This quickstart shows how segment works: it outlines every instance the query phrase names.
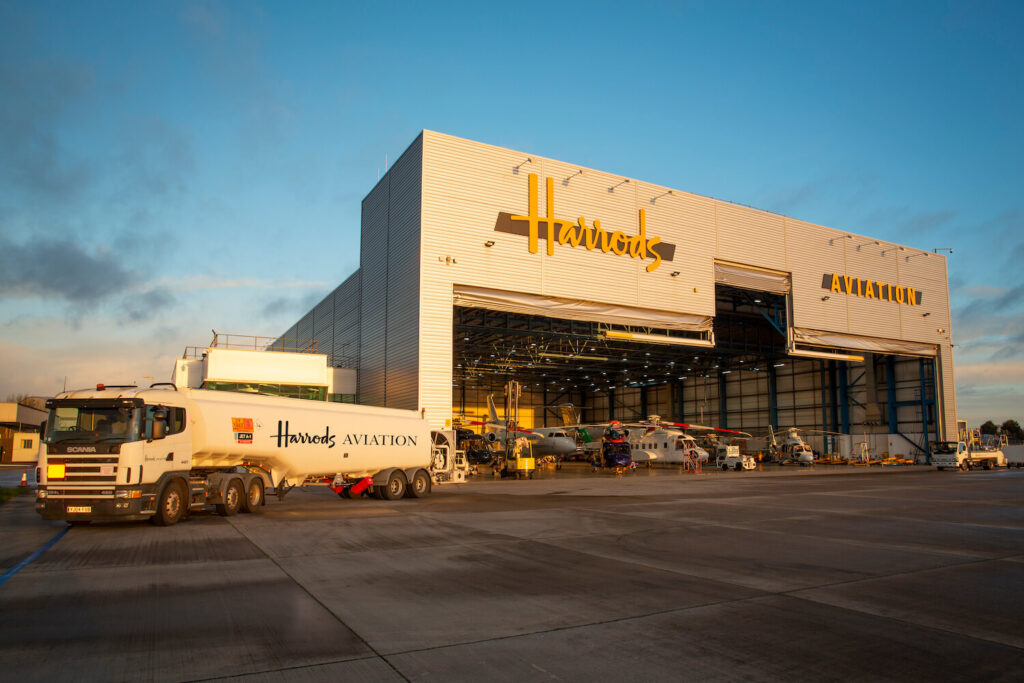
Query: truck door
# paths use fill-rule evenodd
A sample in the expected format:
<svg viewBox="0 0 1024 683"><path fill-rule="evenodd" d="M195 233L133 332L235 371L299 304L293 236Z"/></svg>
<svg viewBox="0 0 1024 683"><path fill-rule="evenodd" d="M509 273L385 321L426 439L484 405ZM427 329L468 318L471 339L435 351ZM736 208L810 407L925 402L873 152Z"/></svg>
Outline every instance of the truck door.
<svg viewBox="0 0 1024 683"><path fill-rule="evenodd" d="M142 428L142 435L144 442L144 453L145 481L155 482L163 472L186 470L190 468L191 456L191 440L186 410L182 407L154 405L146 405Z"/></svg>

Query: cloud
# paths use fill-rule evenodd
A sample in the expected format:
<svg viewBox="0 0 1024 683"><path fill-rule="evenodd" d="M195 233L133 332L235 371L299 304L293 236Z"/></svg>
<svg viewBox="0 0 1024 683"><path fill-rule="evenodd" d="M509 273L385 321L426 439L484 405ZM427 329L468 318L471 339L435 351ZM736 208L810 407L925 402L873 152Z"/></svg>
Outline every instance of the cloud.
<svg viewBox="0 0 1024 683"><path fill-rule="evenodd" d="M140 196L149 196L155 198L165 198L182 194L186 190L189 179L194 175L195 157L190 139L161 117L152 116L135 123L118 138L119 149L108 169L120 175L120 186L116 199L141 205ZM135 209L134 219L148 219L148 209L140 207Z"/></svg>
<svg viewBox="0 0 1024 683"><path fill-rule="evenodd" d="M774 196L769 198L766 202L771 211L785 215L791 215L799 212L802 207L822 196L822 185L818 183L806 183L801 185L780 189Z"/></svg>
<svg viewBox="0 0 1024 683"><path fill-rule="evenodd" d="M0 61L0 138L3 161L0 165L0 177L5 185L43 196L66 196L77 192L88 183L91 176L89 164L79 161L69 161L59 135L61 124L75 105L92 90L94 78L89 69L52 60L46 61L26 59L19 54Z"/></svg>
<svg viewBox="0 0 1024 683"><path fill-rule="evenodd" d="M321 289L329 285L328 283L319 281L294 281L264 280L253 278L243 278L221 279L208 276L195 276L195 277L171 279L162 279L154 283L164 288L175 291L193 291L240 288L251 289L277 289L314 288Z"/></svg>
<svg viewBox="0 0 1024 683"><path fill-rule="evenodd" d="M124 267L116 254L104 249L89 251L81 245L68 241L49 238L33 238L22 245L0 237L0 285L6 296L56 298L75 303L94 303L127 289L136 278Z"/></svg>
<svg viewBox="0 0 1024 683"><path fill-rule="evenodd" d="M144 322L156 318L165 313L177 303L174 297L164 289L152 289L141 294L126 296L124 302L124 313L128 321L135 323Z"/></svg>
<svg viewBox="0 0 1024 683"><path fill-rule="evenodd" d="M947 210L913 214L905 220L904 225L907 232L912 234L917 233L934 231L947 224L957 215L957 211Z"/></svg>
<svg viewBox="0 0 1024 683"><path fill-rule="evenodd" d="M264 318L277 318L288 316L293 322L301 317L324 299L326 293L321 288L301 296L285 297L278 297L268 301L261 311Z"/></svg>

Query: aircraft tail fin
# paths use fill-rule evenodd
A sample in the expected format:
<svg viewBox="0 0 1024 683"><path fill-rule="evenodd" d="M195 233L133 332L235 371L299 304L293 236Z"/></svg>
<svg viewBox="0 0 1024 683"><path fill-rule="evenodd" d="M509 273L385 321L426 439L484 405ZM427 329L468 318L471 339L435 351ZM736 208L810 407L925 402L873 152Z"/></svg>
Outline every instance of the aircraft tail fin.
<svg viewBox="0 0 1024 683"><path fill-rule="evenodd" d="M494 402L493 394L489 394L487 399L488 403L489 419L491 422L498 423L499 419L497 413Z"/></svg>
<svg viewBox="0 0 1024 683"><path fill-rule="evenodd" d="M578 425L580 419L575 410L573 404L569 403L560 406L563 425L569 427Z"/></svg>

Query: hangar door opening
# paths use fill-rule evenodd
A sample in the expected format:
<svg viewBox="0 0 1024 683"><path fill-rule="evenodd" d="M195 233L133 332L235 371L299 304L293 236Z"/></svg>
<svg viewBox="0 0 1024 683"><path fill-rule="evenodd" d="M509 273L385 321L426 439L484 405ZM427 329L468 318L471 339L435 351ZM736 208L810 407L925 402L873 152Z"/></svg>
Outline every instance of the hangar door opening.
<svg viewBox="0 0 1024 683"><path fill-rule="evenodd" d="M693 391L717 397L720 403L719 418L723 425L751 432L771 426L776 431L797 427L816 452L841 454L846 458L863 442L871 453L909 456L918 459L926 457L929 443L940 435L937 406L936 361L937 348L933 345L798 328L786 323L792 319L791 283L787 273L722 262L715 262L716 296L715 339L724 356L733 351L733 367L720 373L717 387L697 383ZM747 353L763 354L764 367ZM759 348L750 349L751 337L760 341ZM741 365L744 371L735 372L735 365Z"/></svg>
<svg viewBox="0 0 1024 683"><path fill-rule="evenodd" d="M571 403L585 422L602 422L612 418L637 421L655 413L670 419L678 414L678 385L690 374L704 371L714 365L712 318L653 309L605 304L473 287L456 286L454 293L453 368L453 415L467 423L487 418L487 396L494 393L497 406L507 381L514 379L523 384L519 415L524 428L562 425L562 405Z"/></svg>
<svg viewBox="0 0 1024 683"><path fill-rule="evenodd" d="M889 452L890 422L907 439L895 448L916 454L927 439L923 425L935 427L934 365L914 356L850 350L834 343L811 345L807 336L793 349L789 275L716 263L716 309L714 318L682 315L661 310L605 306L598 303L456 286L454 300L452 407L456 420L469 423L488 419L488 394L500 408L506 382L515 379L524 386L519 409L523 428L561 426L563 405L572 404L586 424L618 419L634 422L656 414L667 420L737 429L763 439L769 431L795 427L807 431L804 438L819 452L849 451L855 444L854 438L840 439L821 432L852 434L869 441L872 452Z"/></svg>

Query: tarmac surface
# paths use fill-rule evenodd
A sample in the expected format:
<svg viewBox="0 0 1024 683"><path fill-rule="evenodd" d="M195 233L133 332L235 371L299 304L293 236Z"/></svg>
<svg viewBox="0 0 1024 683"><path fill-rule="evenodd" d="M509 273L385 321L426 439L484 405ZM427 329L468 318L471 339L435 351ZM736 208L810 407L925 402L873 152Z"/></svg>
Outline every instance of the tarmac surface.
<svg viewBox="0 0 1024 683"><path fill-rule="evenodd" d="M39 519L27 494L0 506L0 610L0 664L6 680L153 681L390 681L845 680L1022 680L1024 670L1024 471L939 472L924 467L786 469L692 475L673 469L639 470L618 476L570 464L530 481L476 479L462 486L437 487L426 500L342 500L326 489L295 490L282 502L271 498L261 514L224 517L202 512L171 528L129 523L73 527ZM29 564L13 569L60 534L64 534Z"/></svg>

